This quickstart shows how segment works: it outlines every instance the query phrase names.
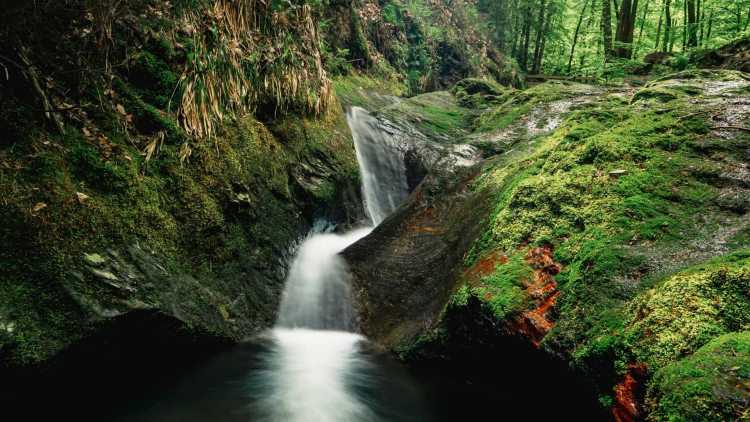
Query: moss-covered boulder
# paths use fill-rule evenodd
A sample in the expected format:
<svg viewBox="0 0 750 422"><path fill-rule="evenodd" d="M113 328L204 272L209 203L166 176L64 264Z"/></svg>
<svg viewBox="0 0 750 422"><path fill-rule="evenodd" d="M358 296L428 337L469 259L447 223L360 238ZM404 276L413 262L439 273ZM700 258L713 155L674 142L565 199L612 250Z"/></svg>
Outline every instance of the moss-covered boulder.
<svg viewBox="0 0 750 422"><path fill-rule="evenodd" d="M673 363L656 372L648 393L647 404L650 411L649 420L660 421L691 420L712 421L745 420L749 417L750 394L750 332L744 331L737 333L732 333L717 337L688 357Z"/></svg>
<svg viewBox="0 0 750 422"><path fill-rule="evenodd" d="M485 159L465 183L460 201L488 200L492 209L480 219L481 231L465 228L464 232L475 239L451 277L431 278L435 283L416 282L427 278L414 262L396 257L418 243L410 238L438 246L440 239L417 234L419 226L405 224L420 215L416 199L383 227L401 225L402 233L388 235L388 244L399 245L384 250L379 268L390 268L391 279L360 284L375 338L382 338L412 359L449 353L451 342L465 334L452 332L450 321L459 314L464 322L473 311L477 326L484 326L491 314L495 328L565 360L598 391L600 403L639 418L645 415L641 393L650 387L650 396L657 397L663 383L648 380L662 369L687 358L718 336L747 330L750 297L747 293L748 216L742 195L747 188L749 136L741 128L750 116L747 104L747 76L735 71L685 71L655 80L638 92L564 83L546 83L524 91L506 91L497 104L469 111L460 124L464 140L484 142ZM419 327L414 321L389 324L388 312L380 312L384 302L391 308L411 302L411 295L429 294L444 297L449 293L438 315L418 314L424 330L399 330L400 326ZM369 293L388 290L389 283L399 284L399 300ZM718 393L712 398L733 409L729 396ZM448 195L445 200L457 205L460 200ZM368 268L355 259L354 268ZM361 271L364 281L373 278ZM441 199L439 188L432 198ZM416 101L408 105L421 109Z"/></svg>

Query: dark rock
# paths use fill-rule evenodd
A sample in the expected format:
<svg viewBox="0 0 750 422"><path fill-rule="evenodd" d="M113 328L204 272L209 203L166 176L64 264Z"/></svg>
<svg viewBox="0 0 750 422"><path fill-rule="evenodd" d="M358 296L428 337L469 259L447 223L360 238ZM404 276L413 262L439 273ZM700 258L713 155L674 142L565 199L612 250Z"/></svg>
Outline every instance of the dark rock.
<svg viewBox="0 0 750 422"><path fill-rule="evenodd" d="M750 38L743 38L716 49L704 51L698 51L692 55L691 60L702 67L732 69L739 70L745 72L750 72Z"/></svg>
<svg viewBox="0 0 750 422"><path fill-rule="evenodd" d="M644 62L650 64L668 64L674 56L674 54L665 52L654 52L647 54L644 58Z"/></svg>
<svg viewBox="0 0 750 422"><path fill-rule="evenodd" d="M721 193L716 200L718 205L723 208L741 214L750 211L750 189L728 189Z"/></svg>
<svg viewBox="0 0 750 422"><path fill-rule="evenodd" d="M404 156L404 160L406 171L407 184L410 192L414 191L426 176L428 170L423 160L415 149L408 149Z"/></svg>
<svg viewBox="0 0 750 422"><path fill-rule="evenodd" d="M467 186L474 175L465 176L451 181L450 185L439 189L434 185L447 183L429 176L410 197L409 201L373 231L371 235L345 250L343 254L351 267L356 298L360 306L361 328L366 335L391 349L411 341L436 321L454 288L454 284L463 259L481 229L480 221L488 216L491 202L483 194L470 191ZM429 192L443 192L434 197Z"/></svg>

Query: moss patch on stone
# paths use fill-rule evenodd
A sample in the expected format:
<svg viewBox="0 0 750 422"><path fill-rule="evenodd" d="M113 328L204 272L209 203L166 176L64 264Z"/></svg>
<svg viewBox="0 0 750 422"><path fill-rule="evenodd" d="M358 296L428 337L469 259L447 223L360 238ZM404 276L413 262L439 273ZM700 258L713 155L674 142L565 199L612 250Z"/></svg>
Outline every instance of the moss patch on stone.
<svg viewBox="0 0 750 422"><path fill-rule="evenodd" d="M747 403L750 399L750 386L747 382L750 378L750 331L722 335L706 344L690 356L669 365L656 372L648 392L647 404L650 411L650 419L656 421L697 420L708 421L743 420L749 416Z"/></svg>
<svg viewBox="0 0 750 422"><path fill-rule="evenodd" d="M629 312L632 316L626 332L638 361L646 363L653 368L660 368L691 354L714 338L727 333L747 330L750 326L750 251L744 250L669 276L656 287L645 292L629 305Z"/></svg>

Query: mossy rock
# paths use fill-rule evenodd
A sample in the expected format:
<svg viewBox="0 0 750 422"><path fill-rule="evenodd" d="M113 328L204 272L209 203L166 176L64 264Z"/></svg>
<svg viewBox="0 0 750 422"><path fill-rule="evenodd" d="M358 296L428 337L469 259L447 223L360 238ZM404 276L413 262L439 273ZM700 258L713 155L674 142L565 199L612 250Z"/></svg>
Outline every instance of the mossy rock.
<svg viewBox="0 0 750 422"><path fill-rule="evenodd" d="M633 319L626 332L632 343L638 360L646 363L653 368L659 368L691 354L712 339L729 332L750 329L750 251L736 253L668 277L663 283L645 293L630 305Z"/></svg>
<svg viewBox="0 0 750 422"><path fill-rule="evenodd" d="M502 102L504 95L510 90L493 81L484 79L469 78L457 82L451 89L451 93L457 97L460 105L469 108L484 108Z"/></svg>
<svg viewBox="0 0 750 422"><path fill-rule="evenodd" d="M656 372L648 392L647 403L649 410L649 420L658 421L712 421L747 420L750 416L750 331L725 334L711 341L690 356L669 365Z"/></svg>

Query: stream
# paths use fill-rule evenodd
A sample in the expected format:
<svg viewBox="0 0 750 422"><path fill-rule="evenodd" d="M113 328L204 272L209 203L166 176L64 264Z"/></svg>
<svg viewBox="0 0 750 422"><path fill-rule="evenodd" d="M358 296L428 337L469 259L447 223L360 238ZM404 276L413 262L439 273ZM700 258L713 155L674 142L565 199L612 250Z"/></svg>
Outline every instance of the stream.
<svg viewBox="0 0 750 422"><path fill-rule="evenodd" d="M408 192L403 155L388 135L378 130L375 119L363 109L354 108L347 115L352 130L363 182L362 189L365 207L369 220L361 227L345 233L333 233L327 224L318 225L296 250L287 279L276 325L273 329L253 340L217 357L185 378L161 398L141 400L122 421L215 421L254 420L272 422L412 421L433 419L417 381L399 364L375 349L357 331L357 317L351 300L346 263L339 253L368 234L406 199Z"/></svg>
<svg viewBox="0 0 750 422"><path fill-rule="evenodd" d="M272 329L229 350L216 353L182 371L152 375L148 382L118 387L115 407L100 403L107 410L99 413L94 402L88 406L96 416L92 420L112 420L126 422L223 422L242 421L279 422L348 422L413 421L436 422L480 419L487 415L523 415L524 419L539 420L580 414L579 401L569 399L577 390L554 364L546 364L541 353L525 344L469 354L459 362L406 366L358 334L357 318L351 295L347 265L339 253L367 235L409 196L403 154L389 135L377 129L377 121L366 110L354 108L348 114L362 176L364 204L369 220L346 233L335 232L329 223L318 224L296 249L289 270L276 324ZM66 400L64 404L80 410L78 405Z"/></svg>

